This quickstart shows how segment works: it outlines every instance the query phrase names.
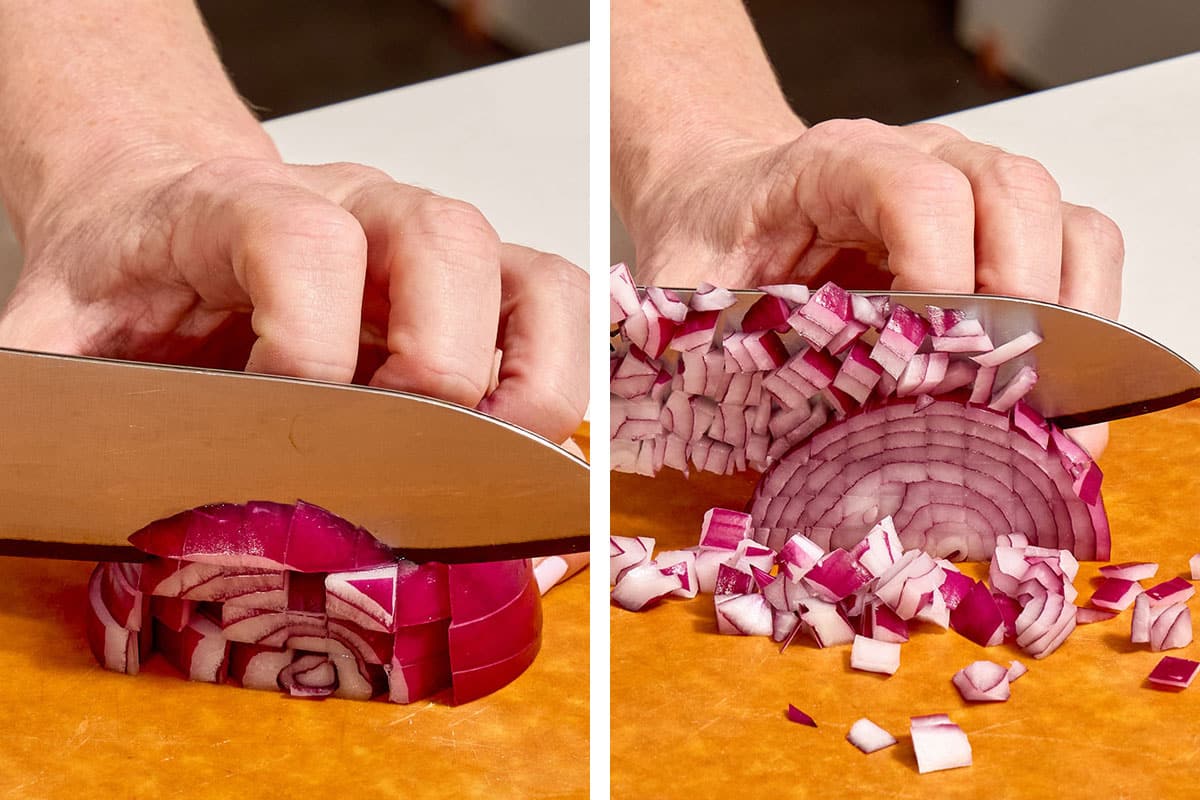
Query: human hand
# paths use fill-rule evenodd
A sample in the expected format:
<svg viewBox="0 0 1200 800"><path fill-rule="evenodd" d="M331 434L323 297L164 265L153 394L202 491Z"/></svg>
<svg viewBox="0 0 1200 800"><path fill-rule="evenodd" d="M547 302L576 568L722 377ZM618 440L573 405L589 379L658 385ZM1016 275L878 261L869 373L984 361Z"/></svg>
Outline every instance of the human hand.
<svg viewBox="0 0 1200 800"><path fill-rule="evenodd" d="M352 380L442 398L500 417L561 442L581 421L587 397L587 276L561 258L502 242L480 212L468 204L396 182L380 171L354 164L292 166L265 159L220 158L199 163L147 160L87 176L57 192L25 225L25 269L0 319L0 344L63 353L201 365L335 381ZM489 392L497 348L503 352L494 391Z"/></svg>
<svg viewBox="0 0 1200 800"><path fill-rule="evenodd" d="M818 284L831 279L847 287L944 292L985 292L1058 302L1115 319L1119 310L1124 242L1116 225L1099 211L1062 202L1057 183L1038 162L972 141L946 126L933 124L893 127L865 120L836 120L764 141L716 137L643 179L627 205L626 222L637 249L639 282L689 286L705 281L730 288L789 282ZM1078 433L1093 453L1103 448L1105 429Z"/></svg>

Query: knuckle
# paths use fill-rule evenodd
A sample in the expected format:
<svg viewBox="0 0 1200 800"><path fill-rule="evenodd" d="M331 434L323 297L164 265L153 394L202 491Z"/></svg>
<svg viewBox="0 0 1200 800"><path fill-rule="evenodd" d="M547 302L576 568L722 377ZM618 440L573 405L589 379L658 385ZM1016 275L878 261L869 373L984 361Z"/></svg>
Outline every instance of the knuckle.
<svg viewBox="0 0 1200 800"><path fill-rule="evenodd" d="M905 128L922 137L940 144L947 144L967 140L966 136L952 127L938 123L923 122L909 125Z"/></svg>
<svg viewBox="0 0 1200 800"><path fill-rule="evenodd" d="M1123 235L1119 227L1111 218L1091 207L1070 207L1067 216L1067 224L1074 226L1086 236L1099 250L1107 255L1115 262L1119 264L1124 261L1125 247Z"/></svg>
<svg viewBox="0 0 1200 800"><path fill-rule="evenodd" d="M1003 192L1022 202L1043 205L1056 205L1061 202L1060 188L1055 180L1041 163L1028 157L1002 153L990 159L982 170L981 181L990 188Z"/></svg>
<svg viewBox="0 0 1200 800"><path fill-rule="evenodd" d="M931 160L921 160L904 167L897 172L893 187L896 193L896 199L924 207L968 209L973 207L973 194L970 182L963 173L947 164Z"/></svg>
<svg viewBox="0 0 1200 800"><path fill-rule="evenodd" d="M453 241L490 251L499 247L499 236L479 209L467 202L430 193L418 206L411 220L418 232L435 238Z"/></svg>
<svg viewBox="0 0 1200 800"><path fill-rule="evenodd" d="M850 143L861 144L865 141L882 139L894 133L894 129L887 125L868 119L834 119L816 124L805 133L804 137L817 140L822 143L834 145Z"/></svg>

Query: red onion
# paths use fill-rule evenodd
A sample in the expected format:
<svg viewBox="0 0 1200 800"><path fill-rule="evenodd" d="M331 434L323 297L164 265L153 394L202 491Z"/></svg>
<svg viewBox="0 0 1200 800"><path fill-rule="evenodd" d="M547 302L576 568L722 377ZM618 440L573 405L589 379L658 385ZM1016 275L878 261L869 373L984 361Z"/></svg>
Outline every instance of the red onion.
<svg viewBox="0 0 1200 800"><path fill-rule="evenodd" d="M639 305L638 292L635 284L625 264L619 263L610 267L610 326L621 322L638 309Z"/></svg>
<svg viewBox="0 0 1200 800"><path fill-rule="evenodd" d="M806 725L815 728L818 726L811 716L801 710L793 705L789 704L786 715L789 720L796 723Z"/></svg>
<svg viewBox="0 0 1200 800"><path fill-rule="evenodd" d="M1200 553L1199 553L1192 556L1189 560L1189 567L1191 579L1195 581L1200 579Z"/></svg>
<svg viewBox="0 0 1200 800"><path fill-rule="evenodd" d="M1182 689L1187 688L1200 670L1200 662L1167 656L1162 658L1150 674L1148 679L1150 683L1164 688L1175 689Z"/></svg>
<svg viewBox="0 0 1200 800"><path fill-rule="evenodd" d="M959 671L953 676L952 681L965 701L972 702L1003 702L1010 698L1010 669L989 661L976 661Z"/></svg>
<svg viewBox="0 0 1200 800"><path fill-rule="evenodd" d="M1156 574L1159 564L1152 562L1125 562L1120 564L1104 565L1099 568L1100 574L1105 577L1118 578L1133 581L1138 581L1151 578Z"/></svg>
<svg viewBox="0 0 1200 800"><path fill-rule="evenodd" d="M861 635L856 635L853 641L850 659L850 666L854 669L891 675L895 674L900 665L900 644L866 637Z"/></svg>
<svg viewBox="0 0 1200 800"><path fill-rule="evenodd" d="M248 688L279 688L297 696L366 699L385 693L395 702L410 702L449 687L455 703L468 702L511 681L532 662L541 641L540 590L529 561L463 565L415 564L396 557L370 534L311 504L254 503L207 506L150 524L130 538L152 554L144 565L100 565L93 576L94 595L88 616L89 644L105 668L134 673L152 648L191 679L222 683L226 676Z"/></svg>
<svg viewBox="0 0 1200 800"><path fill-rule="evenodd" d="M1195 589L1189 582L1179 576L1159 584L1145 591L1152 606L1185 602L1195 594Z"/></svg>
<svg viewBox="0 0 1200 800"><path fill-rule="evenodd" d="M846 737L849 742L864 753L869 754L896 744L897 740L892 735L869 719L863 718L856 721L851 727Z"/></svg>
<svg viewBox="0 0 1200 800"><path fill-rule="evenodd" d="M632 537L610 536L610 585L615 585L621 574L630 568L647 563L651 558L655 540L649 537Z"/></svg>
<svg viewBox="0 0 1200 800"><path fill-rule="evenodd" d="M760 594L729 594L717 596L715 604L718 632L726 634L771 636L774 628L774 617L772 608Z"/></svg>
<svg viewBox="0 0 1200 800"><path fill-rule="evenodd" d="M1089 601L1092 606L1103 609L1120 612L1130 607L1143 589L1134 581L1116 578L1103 578L1100 582L1096 590Z"/></svg>
<svg viewBox="0 0 1200 800"><path fill-rule="evenodd" d="M621 607L633 611L639 610L683 587L679 576L669 571L665 571L653 563L647 563L625 570L612 589L612 601Z"/></svg>
<svg viewBox="0 0 1200 800"><path fill-rule="evenodd" d="M1035 332L1027 332L1004 344L980 355L973 356L972 359L982 367L998 367L1026 353L1042 341L1042 337Z"/></svg>
<svg viewBox="0 0 1200 800"><path fill-rule="evenodd" d="M972 753L969 741L965 733L945 715L930 715L923 717L912 717L910 724L910 733L918 765L918 770L921 774L948 769L970 766L972 762Z"/></svg>

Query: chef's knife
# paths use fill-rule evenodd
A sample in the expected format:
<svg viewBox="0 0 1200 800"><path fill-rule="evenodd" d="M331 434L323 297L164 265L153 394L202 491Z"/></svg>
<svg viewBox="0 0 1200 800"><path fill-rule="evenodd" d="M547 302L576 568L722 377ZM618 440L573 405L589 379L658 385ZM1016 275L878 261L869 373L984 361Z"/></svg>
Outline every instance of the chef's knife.
<svg viewBox="0 0 1200 800"><path fill-rule="evenodd" d="M1023 356L1004 365L996 375L999 386L1023 364L1035 366L1040 377L1026 401L1061 427L1074 427L1148 413L1200 398L1200 371L1183 358L1156 341L1129 328L1093 314L1045 302L998 296L865 291L855 294L884 295L921 313L926 306L961 309L981 322L997 346L1030 330L1040 333L1045 340ZM736 291L737 302L724 313L737 322L763 292ZM675 289L684 300L690 299L691 290Z"/></svg>
<svg viewBox="0 0 1200 800"><path fill-rule="evenodd" d="M586 550L588 543L588 465L535 434L466 408L401 392L275 377L0 349L0 554L134 561L139 555L126 541L129 534L151 521L204 503L261 500L314 502L369 530L379 539L413 560L479 561Z"/></svg>

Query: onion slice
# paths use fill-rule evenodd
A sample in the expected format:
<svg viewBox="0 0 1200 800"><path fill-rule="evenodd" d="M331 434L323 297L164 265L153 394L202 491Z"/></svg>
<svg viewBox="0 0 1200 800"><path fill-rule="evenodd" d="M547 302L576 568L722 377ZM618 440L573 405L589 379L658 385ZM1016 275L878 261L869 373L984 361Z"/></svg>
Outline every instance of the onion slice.
<svg viewBox="0 0 1200 800"><path fill-rule="evenodd" d="M852 725L846 737L848 741L865 754L869 754L896 744L897 740L883 728L866 718L861 718Z"/></svg>
<svg viewBox="0 0 1200 800"><path fill-rule="evenodd" d="M970 766L972 762L972 751L968 738L959 726L950 721L943 715L931 715L931 717L915 717L911 719L910 732L917 761L919 773L924 774L930 772Z"/></svg>

